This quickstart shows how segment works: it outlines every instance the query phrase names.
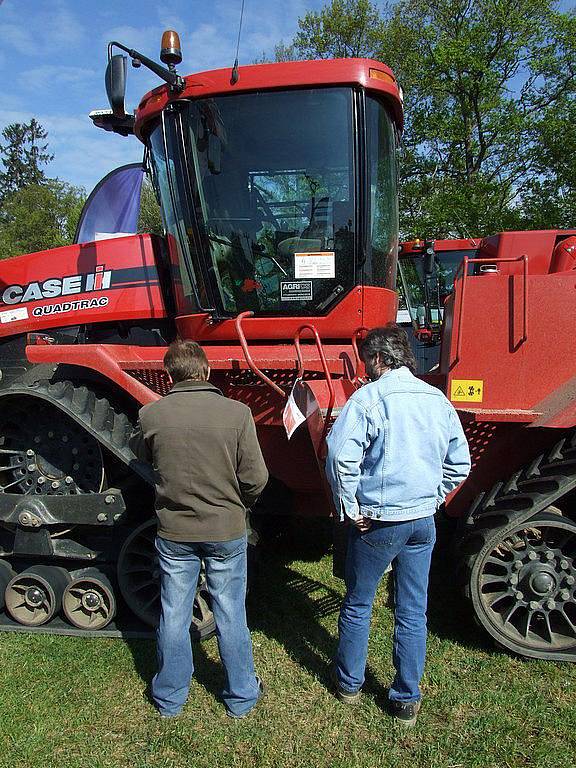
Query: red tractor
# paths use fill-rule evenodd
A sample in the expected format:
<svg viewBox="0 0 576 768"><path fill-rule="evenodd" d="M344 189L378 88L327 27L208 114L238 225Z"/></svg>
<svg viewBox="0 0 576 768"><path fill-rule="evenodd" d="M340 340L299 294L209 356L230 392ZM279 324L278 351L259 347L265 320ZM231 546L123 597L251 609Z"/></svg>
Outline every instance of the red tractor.
<svg viewBox="0 0 576 768"><path fill-rule="evenodd" d="M0 431L4 464L0 469L0 595L5 595L4 627L66 632L129 633L156 622L159 600L153 545L154 531L152 475L130 452L128 438L140 406L163 395L170 387L161 362L167 345L176 335L201 341L211 364L212 380L229 396L250 405L272 480L262 502L267 514L331 515L323 473L324 439L339 409L363 379L356 345L365 329L395 320L398 233L395 150L402 127L402 105L394 74L380 62L353 59L259 65L200 73L183 79L174 69L181 59L175 35L163 37L161 65L118 43L110 44L107 86L112 111L92 114L97 126L141 140L163 214L166 236L126 235L15 258L2 264ZM500 643L522 654L550 658L576 657L575 530L569 500L576 483L575 407L573 403L573 301L576 277L567 233L507 233L483 242L475 259L465 258L445 304L440 365L432 377L462 412L476 464L468 482L446 505L447 514L461 519L462 576L479 620ZM134 116L124 112L125 57L111 54L115 46L157 73L166 83L144 96ZM200 638L214 630L205 588L199 585L193 629ZM305 421L288 440L283 415L291 392Z"/></svg>

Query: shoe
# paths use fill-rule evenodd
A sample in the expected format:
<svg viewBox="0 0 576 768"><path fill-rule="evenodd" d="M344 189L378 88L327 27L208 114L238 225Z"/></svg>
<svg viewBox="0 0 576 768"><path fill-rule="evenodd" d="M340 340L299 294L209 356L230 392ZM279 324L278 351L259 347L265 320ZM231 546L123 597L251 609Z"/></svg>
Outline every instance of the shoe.
<svg viewBox="0 0 576 768"><path fill-rule="evenodd" d="M360 701L361 695L361 690L354 692L350 692L344 689L339 682L334 665L331 669L331 677L338 700L345 704L352 705L356 704Z"/></svg>
<svg viewBox="0 0 576 768"><path fill-rule="evenodd" d="M421 705L420 701L409 702L393 701L389 701L390 709L395 721L399 724L407 727L411 727L415 725Z"/></svg>
<svg viewBox="0 0 576 768"><path fill-rule="evenodd" d="M233 719L243 719L251 713L255 707L265 694L265 687L260 677L256 675L256 680L258 685L259 691L259 696L257 700L253 706L246 712L241 714L236 714L227 708L226 712L227 716Z"/></svg>

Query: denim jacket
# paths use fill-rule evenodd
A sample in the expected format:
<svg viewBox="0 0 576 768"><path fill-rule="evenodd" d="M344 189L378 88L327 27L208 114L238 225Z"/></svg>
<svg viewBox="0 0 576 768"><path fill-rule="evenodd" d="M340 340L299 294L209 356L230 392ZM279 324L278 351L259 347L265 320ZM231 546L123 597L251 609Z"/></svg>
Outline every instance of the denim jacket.
<svg viewBox="0 0 576 768"><path fill-rule="evenodd" d="M355 392L343 408L329 434L326 472L341 519L348 517L354 520L362 516L385 521L402 521L433 515L448 493L457 487L468 475L471 465L468 445L457 413L443 393L414 376L406 366L387 372L377 380L367 384Z"/></svg>

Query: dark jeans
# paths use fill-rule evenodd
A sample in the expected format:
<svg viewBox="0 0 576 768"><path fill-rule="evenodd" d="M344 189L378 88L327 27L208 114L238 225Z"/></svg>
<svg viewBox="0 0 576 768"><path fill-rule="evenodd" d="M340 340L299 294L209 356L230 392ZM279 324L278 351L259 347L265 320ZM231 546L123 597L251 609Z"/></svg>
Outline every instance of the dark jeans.
<svg viewBox="0 0 576 768"><path fill-rule="evenodd" d="M339 618L339 644L336 661L337 676L341 687L348 692L357 692L364 682L372 607L378 585L388 565L394 560L395 606L395 622L393 648L393 659L396 675L389 692L390 700L408 702L420 700L419 684L424 670L427 628L426 624L427 592L431 556L435 541L435 526L433 517L401 522L388 522L374 521L367 533L360 533L356 527L350 527L346 565L346 580L347 592Z"/></svg>
<svg viewBox="0 0 576 768"><path fill-rule="evenodd" d="M222 696L227 709L235 715L245 714L257 703L260 693L254 670L251 639L247 625L245 607L247 560L247 541L245 536L234 541L199 543L172 542L157 536L156 546L161 574L161 615L157 635L158 671L152 682L152 696L160 712L169 716L177 715L186 701L194 668L190 632L194 600L202 561L205 565L207 586L211 597L220 655L226 674L226 684Z"/></svg>

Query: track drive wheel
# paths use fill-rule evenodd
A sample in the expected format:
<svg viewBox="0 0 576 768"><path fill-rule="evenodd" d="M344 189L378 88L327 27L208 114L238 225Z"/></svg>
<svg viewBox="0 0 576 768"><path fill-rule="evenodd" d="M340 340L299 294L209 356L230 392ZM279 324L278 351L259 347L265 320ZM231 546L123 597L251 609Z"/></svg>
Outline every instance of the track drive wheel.
<svg viewBox="0 0 576 768"><path fill-rule="evenodd" d="M160 612L160 576L157 556L154 544L156 533L156 520L149 520L134 530L126 539L119 556L117 570L119 587L122 595L129 608L144 622L151 626L157 626ZM194 603L191 633L195 640L202 640L211 636L215 630L215 622L210 606L210 600L203 571L201 573Z"/></svg>
<svg viewBox="0 0 576 768"><path fill-rule="evenodd" d="M74 578L65 589L62 602L64 614L69 622L80 629L93 630L100 630L107 626L114 617L116 610L116 601L112 585L106 576L96 569L88 569L80 575Z"/></svg>
<svg viewBox="0 0 576 768"><path fill-rule="evenodd" d="M62 604L62 595L71 578L67 570L57 566L36 565L13 577L6 588L5 598L7 611L19 623L28 626L39 626L48 622L59 612Z"/></svg>
<svg viewBox="0 0 576 768"><path fill-rule="evenodd" d="M559 659L576 655L576 523L562 516L555 507L550 508L515 526L510 524L479 531L484 542L478 552L468 558L466 593L471 600L476 616L481 624L499 644L521 655L545 659Z"/></svg>

